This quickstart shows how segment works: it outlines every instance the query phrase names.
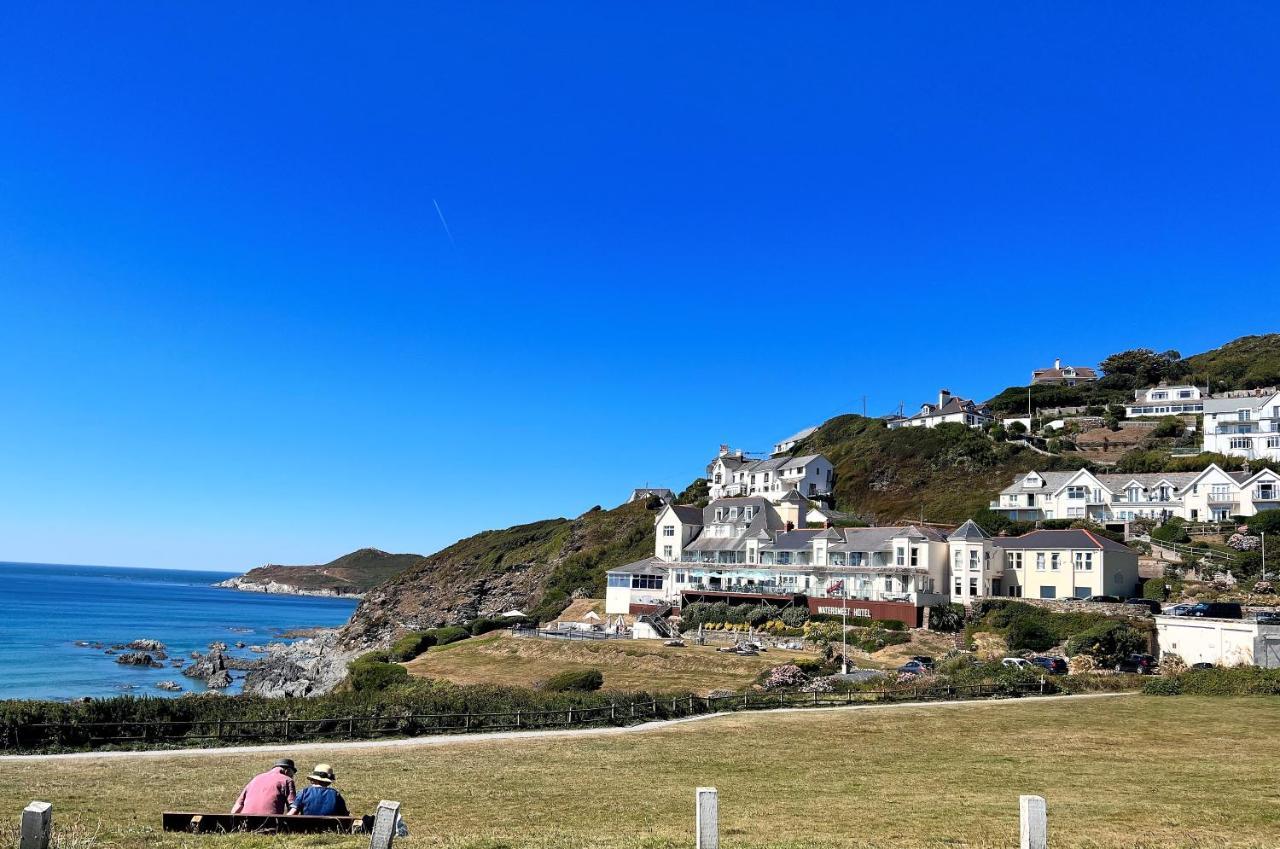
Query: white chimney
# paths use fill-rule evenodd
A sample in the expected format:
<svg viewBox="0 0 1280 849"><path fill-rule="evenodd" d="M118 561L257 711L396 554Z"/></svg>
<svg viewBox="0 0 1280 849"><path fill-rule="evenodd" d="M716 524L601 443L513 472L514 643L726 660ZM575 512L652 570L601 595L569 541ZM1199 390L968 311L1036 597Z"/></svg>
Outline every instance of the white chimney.
<svg viewBox="0 0 1280 849"><path fill-rule="evenodd" d="M946 405L951 398L951 394L948 389L943 389L939 390L938 403L938 407L940 408Z"/></svg>
<svg viewBox="0 0 1280 849"><path fill-rule="evenodd" d="M1061 367L1061 362L1060 358L1055 358L1054 364L1054 368L1056 369L1060 369Z"/></svg>

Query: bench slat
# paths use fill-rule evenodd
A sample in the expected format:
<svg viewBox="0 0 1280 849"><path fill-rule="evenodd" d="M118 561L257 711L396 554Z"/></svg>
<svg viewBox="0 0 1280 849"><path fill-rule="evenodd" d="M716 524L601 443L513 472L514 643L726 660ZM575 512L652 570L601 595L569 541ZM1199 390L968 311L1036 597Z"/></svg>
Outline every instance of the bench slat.
<svg viewBox="0 0 1280 849"><path fill-rule="evenodd" d="M221 832L314 833L330 832L351 833L353 824L361 821L356 817L322 816L251 815L204 812L162 812L162 829L167 832L217 833Z"/></svg>

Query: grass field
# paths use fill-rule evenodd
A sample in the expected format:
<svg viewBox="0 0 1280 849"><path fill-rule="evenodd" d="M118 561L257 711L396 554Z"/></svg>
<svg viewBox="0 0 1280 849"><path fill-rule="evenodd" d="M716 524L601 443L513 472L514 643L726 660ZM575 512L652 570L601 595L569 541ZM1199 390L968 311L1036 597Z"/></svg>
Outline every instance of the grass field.
<svg viewBox="0 0 1280 849"><path fill-rule="evenodd" d="M560 671L596 668L603 672L606 689L687 691L703 694L719 688L738 689L751 683L760 671L798 657L819 657L814 652L771 650L752 658L720 653L710 646L667 647L656 641L621 640L568 642L557 640L517 638L503 632L435 648L406 665L412 675L440 678L464 684L489 683L528 687Z"/></svg>
<svg viewBox="0 0 1280 849"><path fill-rule="evenodd" d="M333 763L353 809L369 810L380 798L401 799L412 835L397 847L457 847L690 847L695 786L718 786L724 849L759 847L884 847L890 849L1017 846L1017 795L1039 793L1049 802L1051 845L1058 849L1154 849L1158 847L1274 847L1280 844L1280 795L1273 768L1280 753L1280 703L1273 698L1109 698L736 715L623 736L511 741L460 739L448 746L295 753L305 768L320 759ZM308 846L360 849L367 839L319 836L294 838L192 837L157 833L159 814L164 809L226 809L247 777L276 758L276 754L171 755L157 759L0 762L0 809L15 815L32 798L53 801L56 823L74 838L61 849L202 847L224 849Z"/></svg>

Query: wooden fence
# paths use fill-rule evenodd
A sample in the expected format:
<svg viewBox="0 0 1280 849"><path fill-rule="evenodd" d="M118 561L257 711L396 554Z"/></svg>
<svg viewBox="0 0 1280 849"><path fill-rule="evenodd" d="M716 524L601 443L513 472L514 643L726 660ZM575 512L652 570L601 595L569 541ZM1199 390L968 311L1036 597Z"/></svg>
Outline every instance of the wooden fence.
<svg viewBox="0 0 1280 849"><path fill-rule="evenodd" d="M537 711L434 713L314 718L171 720L12 724L0 748L9 752L90 749L119 745L164 746L175 744L248 744L334 740L354 740L459 733L580 727L602 724L616 725L729 711L841 706L861 703L992 698L1042 695L1054 690L1043 677L1037 682L954 685L923 684L835 693L806 692L748 693L720 696L679 696L617 701L599 705Z"/></svg>

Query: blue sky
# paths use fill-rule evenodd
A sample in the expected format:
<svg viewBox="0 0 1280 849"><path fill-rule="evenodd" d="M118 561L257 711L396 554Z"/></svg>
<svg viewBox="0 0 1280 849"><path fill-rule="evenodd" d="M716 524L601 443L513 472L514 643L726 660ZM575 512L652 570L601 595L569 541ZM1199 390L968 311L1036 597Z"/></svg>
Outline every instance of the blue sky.
<svg viewBox="0 0 1280 849"><path fill-rule="evenodd" d="M0 559L240 569L264 562L321 562L360 546L426 552L480 530L617 503L637 484L684 486L724 440L752 450L835 413L918 405L940 388L983 399L1059 356L1080 365L1133 345L1195 353L1240 335L1277 330L1280 57L1272 43L1280 14L1273 4L1073 4L665 5L608 10L582 5L268 4L271 9L104 3L8 5L0 23Z"/></svg>

